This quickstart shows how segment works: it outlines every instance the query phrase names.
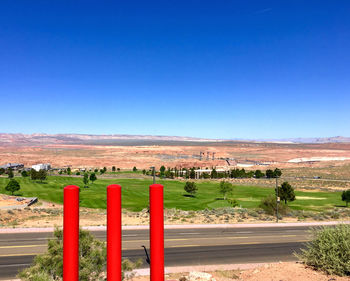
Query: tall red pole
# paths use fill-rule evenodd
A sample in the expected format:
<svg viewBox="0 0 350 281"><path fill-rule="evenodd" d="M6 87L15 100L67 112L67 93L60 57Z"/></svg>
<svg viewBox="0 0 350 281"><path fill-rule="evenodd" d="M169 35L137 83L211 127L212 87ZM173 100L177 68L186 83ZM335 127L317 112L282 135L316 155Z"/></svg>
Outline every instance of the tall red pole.
<svg viewBox="0 0 350 281"><path fill-rule="evenodd" d="M121 272L122 254L121 256L122 246L121 207L121 185L109 185L107 188L107 281L121 281Z"/></svg>
<svg viewBox="0 0 350 281"><path fill-rule="evenodd" d="M152 184L150 187L150 253L151 257L150 268L151 281L164 281L164 216L163 189L163 185L157 184Z"/></svg>
<svg viewBox="0 0 350 281"><path fill-rule="evenodd" d="M64 187L64 211L63 234L63 281L78 281L79 277L79 187L72 185Z"/></svg>

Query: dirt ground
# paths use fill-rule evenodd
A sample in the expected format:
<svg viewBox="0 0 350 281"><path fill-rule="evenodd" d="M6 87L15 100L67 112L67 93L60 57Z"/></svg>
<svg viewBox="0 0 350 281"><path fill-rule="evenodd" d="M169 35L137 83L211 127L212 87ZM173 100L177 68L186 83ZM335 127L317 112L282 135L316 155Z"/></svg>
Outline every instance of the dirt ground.
<svg viewBox="0 0 350 281"><path fill-rule="evenodd" d="M346 277L330 276L325 274L321 272L316 271L302 264L298 263L279 263L281 264L266 265L262 267L242 272L240 275L238 280L249 281L313 281L341 281L350 280L350 277Z"/></svg>
<svg viewBox="0 0 350 281"><path fill-rule="evenodd" d="M23 198L14 196L9 196L4 194L0 194L0 208L8 207L12 206L15 207L27 206L30 201L30 199ZM18 199L20 200L17 200Z"/></svg>
<svg viewBox="0 0 350 281"><path fill-rule="evenodd" d="M264 213L263 211L258 211L235 208L234 212L223 209L195 211L186 211L174 209L169 209L165 210L164 221L166 225L197 224L221 224L275 222L275 217ZM29 207L14 210L0 209L0 228L15 227L52 227L56 226L61 227L63 223L63 206L58 204L42 201L39 202ZM93 209L80 207L80 226L106 226L106 210L102 209ZM123 209L122 216L123 225L149 225L149 214L147 210L139 212L131 212ZM350 219L350 212L344 212L337 217L325 218L318 214L307 216L302 219L303 222L310 222L328 219L334 221L338 220L342 221ZM280 222L297 222L301 219L297 217L285 217Z"/></svg>
<svg viewBox="0 0 350 281"><path fill-rule="evenodd" d="M207 272L217 281L230 281L234 280L245 281L349 281L350 277L343 277L327 275L321 272L312 269L302 264L293 262L285 262L287 263L269 264L248 270L235 270L221 271ZM166 280L186 280L181 278L188 276L188 273L178 273L174 274L169 274L166 278ZM150 276L139 276L131 279L133 281L148 281Z"/></svg>

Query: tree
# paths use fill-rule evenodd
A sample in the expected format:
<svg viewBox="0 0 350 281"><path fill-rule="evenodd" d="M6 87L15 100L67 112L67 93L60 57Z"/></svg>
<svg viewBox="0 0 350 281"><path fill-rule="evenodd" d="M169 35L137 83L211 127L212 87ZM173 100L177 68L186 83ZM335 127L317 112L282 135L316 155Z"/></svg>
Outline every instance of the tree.
<svg viewBox="0 0 350 281"><path fill-rule="evenodd" d="M260 171L262 170L256 170L254 174L255 178L261 178L265 176L266 175L262 172Z"/></svg>
<svg viewBox="0 0 350 281"><path fill-rule="evenodd" d="M4 174L5 173L5 169L4 168L0 168L0 175Z"/></svg>
<svg viewBox="0 0 350 281"><path fill-rule="evenodd" d="M32 168L30 172L31 180L37 180L38 178L38 172L35 170L33 169Z"/></svg>
<svg viewBox="0 0 350 281"><path fill-rule="evenodd" d="M7 174L8 174L8 178L10 178L10 179L14 178L14 174L12 169L10 169L12 168L8 169Z"/></svg>
<svg viewBox="0 0 350 281"><path fill-rule="evenodd" d="M278 195L282 201L284 201L286 205L287 203L287 201L293 201L296 199L294 191L294 188L287 182L283 182L281 186L278 187ZM277 196L277 190L275 190L276 194Z"/></svg>
<svg viewBox="0 0 350 281"><path fill-rule="evenodd" d="M274 171L270 169L269 169L267 170L266 171L266 177L269 178L274 178Z"/></svg>
<svg viewBox="0 0 350 281"><path fill-rule="evenodd" d="M20 190L20 185L15 179L11 179L5 188L5 190L11 192L12 196L14 193L14 192Z"/></svg>
<svg viewBox="0 0 350 281"><path fill-rule="evenodd" d="M118 173L120 170L120 168L117 168Z"/></svg>
<svg viewBox="0 0 350 281"><path fill-rule="evenodd" d="M114 165L112 168L112 172L115 172L116 171L116 167Z"/></svg>
<svg viewBox="0 0 350 281"><path fill-rule="evenodd" d="M173 179L174 177L174 172L173 172L169 170L165 171L164 175L166 178L170 178Z"/></svg>
<svg viewBox="0 0 350 281"><path fill-rule="evenodd" d="M160 168L160 175L163 176L165 172L166 169L164 165L163 164Z"/></svg>
<svg viewBox="0 0 350 281"><path fill-rule="evenodd" d="M147 174L146 173L146 170L144 168L142 171L143 175Z"/></svg>
<svg viewBox="0 0 350 281"><path fill-rule="evenodd" d="M276 178L277 178L281 177L282 173L282 171L280 169L276 168L273 173L273 177Z"/></svg>
<svg viewBox="0 0 350 281"><path fill-rule="evenodd" d="M342 201L345 201L346 203L346 207L348 207L348 203L350 202L350 189L349 189L345 191L343 191L341 198L342 196Z"/></svg>
<svg viewBox="0 0 350 281"><path fill-rule="evenodd" d="M233 189L233 187L232 183L225 181L221 181L219 187L219 192L223 194L224 198L224 200L226 200L226 196L227 194L232 193Z"/></svg>
<svg viewBox="0 0 350 281"><path fill-rule="evenodd" d="M28 172L24 170L21 172L22 177L28 177Z"/></svg>
<svg viewBox="0 0 350 281"><path fill-rule="evenodd" d="M133 170L134 173L135 171L136 173L137 169L134 165Z"/></svg>
<svg viewBox="0 0 350 281"><path fill-rule="evenodd" d="M197 191L198 189L195 183L196 182L186 182L185 187L184 185L184 190L188 193L193 197L194 197L194 195Z"/></svg>
<svg viewBox="0 0 350 281"><path fill-rule="evenodd" d="M41 180L39 181L41 182L47 179L47 171L43 169L41 169L37 174L37 179Z"/></svg>
<svg viewBox="0 0 350 281"><path fill-rule="evenodd" d="M190 171L189 176L191 179L195 179L196 176L194 168L191 168Z"/></svg>
<svg viewBox="0 0 350 281"><path fill-rule="evenodd" d="M95 170L94 168L94 173L97 173L98 171L97 167Z"/></svg>
<svg viewBox="0 0 350 281"><path fill-rule="evenodd" d="M67 169L67 174L70 175L71 175L71 168L69 166Z"/></svg>
<svg viewBox="0 0 350 281"><path fill-rule="evenodd" d="M100 169L100 173L101 175L105 173L105 170L104 169Z"/></svg>
<svg viewBox="0 0 350 281"><path fill-rule="evenodd" d="M211 172L211 178L213 179L218 177L218 174L215 168L213 168Z"/></svg>
<svg viewBox="0 0 350 281"><path fill-rule="evenodd" d="M108 171L107 170L107 168L105 167L103 167L104 172Z"/></svg>
<svg viewBox="0 0 350 281"><path fill-rule="evenodd" d="M97 180L96 174L94 173L93 172L90 176L90 180L92 183Z"/></svg>
<svg viewBox="0 0 350 281"><path fill-rule="evenodd" d="M87 186L89 182L89 177L88 173L84 173L83 179L84 187L88 187Z"/></svg>

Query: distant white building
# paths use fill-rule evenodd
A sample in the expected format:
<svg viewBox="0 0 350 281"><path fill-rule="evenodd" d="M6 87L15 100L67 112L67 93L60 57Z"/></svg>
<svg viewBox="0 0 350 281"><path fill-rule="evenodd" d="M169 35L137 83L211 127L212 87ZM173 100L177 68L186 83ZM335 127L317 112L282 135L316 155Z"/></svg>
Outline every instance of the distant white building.
<svg viewBox="0 0 350 281"><path fill-rule="evenodd" d="M37 171L44 170L49 170L51 169L51 165L48 163L44 164L37 164L32 166L32 170L33 169Z"/></svg>

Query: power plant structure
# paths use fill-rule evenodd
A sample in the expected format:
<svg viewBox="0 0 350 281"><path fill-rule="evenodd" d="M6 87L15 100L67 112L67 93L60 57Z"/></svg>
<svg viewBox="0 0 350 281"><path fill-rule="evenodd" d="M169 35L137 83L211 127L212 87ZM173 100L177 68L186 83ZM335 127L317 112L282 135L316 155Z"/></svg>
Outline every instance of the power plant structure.
<svg viewBox="0 0 350 281"><path fill-rule="evenodd" d="M211 160L215 160L215 154L216 154L215 152L211 152L207 151L206 154L206 159L204 158L205 156L205 152L200 151L199 154L199 159L200 161L205 160L209 161L211 158ZM212 154L212 157L210 157L210 154Z"/></svg>

